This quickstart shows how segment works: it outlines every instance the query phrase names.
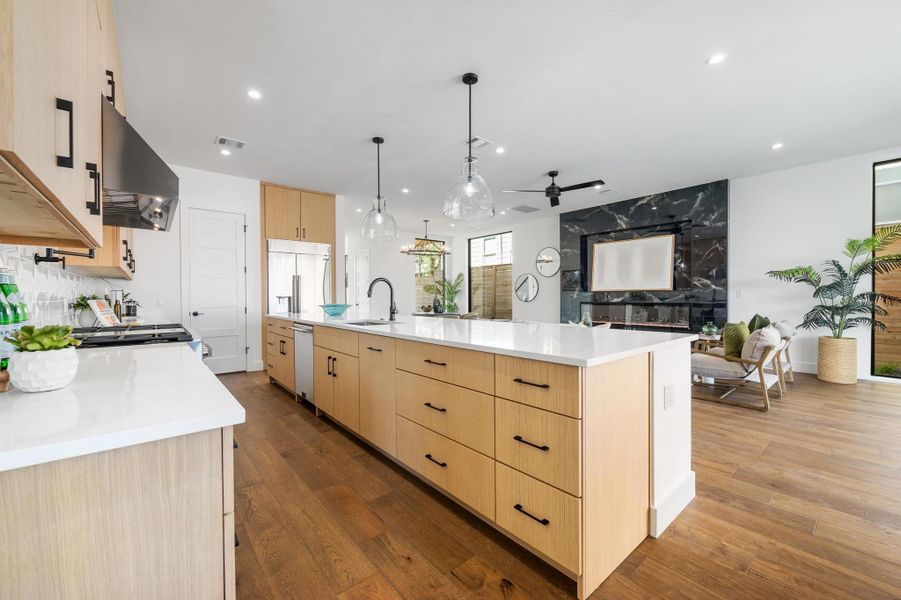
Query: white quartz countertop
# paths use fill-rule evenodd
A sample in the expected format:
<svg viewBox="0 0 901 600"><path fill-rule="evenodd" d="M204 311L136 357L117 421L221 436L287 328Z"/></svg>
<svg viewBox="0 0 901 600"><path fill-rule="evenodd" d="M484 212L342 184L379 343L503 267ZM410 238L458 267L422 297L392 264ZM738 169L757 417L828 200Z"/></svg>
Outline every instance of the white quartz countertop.
<svg viewBox="0 0 901 600"><path fill-rule="evenodd" d="M678 344L688 343L697 339L697 335L659 332L589 328L557 323L513 322L426 317L415 317L411 315L397 315L397 322L366 326L354 325L352 321L366 319L351 310L342 318L327 317L321 310L302 313L272 313L267 316L309 325L323 325L365 333L418 341L577 366L588 367Z"/></svg>
<svg viewBox="0 0 901 600"><path fill-rule="evenodd" d="M186 343L166 344L78 350L79 368L75 380L63 389L40 393L24 393L12 388L0 396L0 471L23 467L219 428L244 422L245 410Z"/></svg>

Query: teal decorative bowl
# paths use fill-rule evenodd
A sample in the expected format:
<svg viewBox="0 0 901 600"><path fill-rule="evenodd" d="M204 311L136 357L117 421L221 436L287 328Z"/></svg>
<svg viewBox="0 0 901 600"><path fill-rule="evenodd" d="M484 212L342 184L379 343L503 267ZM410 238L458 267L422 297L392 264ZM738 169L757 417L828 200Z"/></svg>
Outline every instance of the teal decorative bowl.
<svg viewBox="0 0 901 600"><path fill-rule="evenodd" d="M350 305L348 304L322 304L320 306L328 316L340 316L344 314Z"/></svg>

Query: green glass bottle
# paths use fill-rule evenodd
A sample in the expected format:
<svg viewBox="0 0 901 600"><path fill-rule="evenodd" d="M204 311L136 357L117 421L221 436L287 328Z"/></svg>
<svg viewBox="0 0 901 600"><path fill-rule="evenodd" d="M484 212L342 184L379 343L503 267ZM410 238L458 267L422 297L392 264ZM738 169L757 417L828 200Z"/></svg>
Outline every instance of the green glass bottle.
<svg viewBox="0 0 901 600"><path fill-rule="evenodd" d="M6 370L8 366L8 362L13 350L12 345L5 341L5 337L13 335L11 308L5 298L4 294L0 293L0 370Z"/></svg>
<svg viewBox="0 0 901 600"><path fill-rule="evenodd" d="M0 291L2 291L11 309L13 323L20 325L26 324L28 320L27 308L15 280L15 273L11 270L3 267L0 271Z"/></svg>

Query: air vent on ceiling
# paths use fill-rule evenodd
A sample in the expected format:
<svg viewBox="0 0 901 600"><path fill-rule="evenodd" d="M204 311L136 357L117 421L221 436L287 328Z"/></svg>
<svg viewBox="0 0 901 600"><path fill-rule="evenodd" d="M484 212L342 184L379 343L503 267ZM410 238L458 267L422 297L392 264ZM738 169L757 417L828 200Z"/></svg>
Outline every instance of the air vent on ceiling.
<svg viewBox="0 0 901 600"><path fill-rule="evenodd" d="M233 147L237 149L241 149L245 146L246 142L235 139L222 136L217 136L215 139L215 144L223 146L229 146Z"/></svg>
<svg viewBox="0 0 901 600"><path fill-rule="evenodd" d="M485 138L477 136L473 136L471 140L473 148L480 149L488 146L494 144L494 142ZM470 140L465 140L464 144L468 145Z"/></svg>
<svg viewBox="0 0 901 600"><path fill-rule="evenodd" d="M597 193L605 195L613 193L615 193L615 190L607 188L603 188Z"/></svg>
<svg viewBox="0 0 901 600"><path fill-rule="evenodd" d="M510 208L510 210L528 214L540 210L540 209L525 205L521 205Z"/></svg>

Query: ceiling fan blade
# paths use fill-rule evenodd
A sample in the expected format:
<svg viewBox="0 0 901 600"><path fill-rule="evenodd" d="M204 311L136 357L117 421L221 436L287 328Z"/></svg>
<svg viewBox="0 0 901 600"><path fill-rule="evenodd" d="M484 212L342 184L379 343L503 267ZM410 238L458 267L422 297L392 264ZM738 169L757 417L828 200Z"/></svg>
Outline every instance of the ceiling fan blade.
<svg viewBox="0 0 901 600"><path fill-rule="evenodd" d="M526 193L533 193L531 192L539 193L543 193L546 191L544 190L508 190L506 189L501 191L508 193L517 193L521 192Z"/></svg>
<svg viewBox="0 0 901 600"><path fill-rule="evenodd" d="M602 180L594 180L596 181L591 181L573 185L560 188L562 192L570 191L592 187L598 185L598 186L605 185L605 182Z"/></svg>

